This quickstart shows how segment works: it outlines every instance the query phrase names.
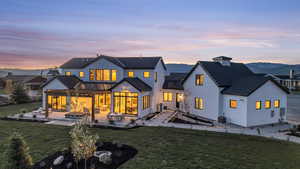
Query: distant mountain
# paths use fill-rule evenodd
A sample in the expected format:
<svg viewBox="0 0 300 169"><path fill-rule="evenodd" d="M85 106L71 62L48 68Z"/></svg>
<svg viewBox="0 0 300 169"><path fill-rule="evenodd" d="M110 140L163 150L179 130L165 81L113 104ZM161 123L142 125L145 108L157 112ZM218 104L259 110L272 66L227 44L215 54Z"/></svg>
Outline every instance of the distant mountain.
<svg viewBox="0 0 300 169"><path fill-rule="evenodd" d="M300 73L300 65L290 65L286 64L270 63L250 63L246 65L254 72L257 73L268 73L284 75L288 75L291 69L295 70L297 72L295 73Z"/></svg>
<svg viewBox="0 0 300 169"><path fill-rule="evenodd" d="M0 69L0 77L4 77L10 72L14 75L40 75L43 70L43 74L47 73L48 72L46 68L45 70L40 69L42 70L38 69L40 70L34 70L18 69Z"/></svg>
<svg viewBox="0 0 300 169"><path fill-rule="evenodd" d="M191 70L194 65L182 64L166 64L166 66L169 72L183 73L188 72Z"/></svg>

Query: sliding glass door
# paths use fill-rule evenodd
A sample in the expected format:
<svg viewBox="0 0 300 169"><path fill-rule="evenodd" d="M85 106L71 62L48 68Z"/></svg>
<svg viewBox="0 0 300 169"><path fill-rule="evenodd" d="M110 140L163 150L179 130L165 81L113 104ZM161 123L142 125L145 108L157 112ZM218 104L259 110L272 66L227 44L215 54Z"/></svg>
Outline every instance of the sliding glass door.
<svg viewBox="0 0 300 169"><path fill-rule="evenodd" d="M48 98L48 107L54 110L55 111L66 111L66 96L53 96L49 95Z"/></svg>
<svg viewBox="0 0 300 169"><path fill-rule="evenodd" d="M114 112L124 114L136 115L138 112L138 95L137 93L127 92L114 92Z"/></svg>

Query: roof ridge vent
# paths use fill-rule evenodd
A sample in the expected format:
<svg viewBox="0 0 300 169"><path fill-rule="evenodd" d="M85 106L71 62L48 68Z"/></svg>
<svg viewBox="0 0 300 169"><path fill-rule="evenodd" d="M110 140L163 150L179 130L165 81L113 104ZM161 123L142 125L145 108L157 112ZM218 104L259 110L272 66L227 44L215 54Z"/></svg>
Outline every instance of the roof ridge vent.
<svg viewBox="0 0 300 169"><path fill-rule="evenodd" d="M232 58L224 56L221 56L213 58L214 63L215 62L219 62L222 66L231 66L231 62Z"/></svg>

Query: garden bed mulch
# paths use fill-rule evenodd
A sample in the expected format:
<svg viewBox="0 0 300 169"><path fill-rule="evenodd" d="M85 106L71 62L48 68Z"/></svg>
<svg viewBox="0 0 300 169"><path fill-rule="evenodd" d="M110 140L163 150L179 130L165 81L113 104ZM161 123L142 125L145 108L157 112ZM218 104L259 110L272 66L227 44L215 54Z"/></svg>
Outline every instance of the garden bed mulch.
<svg viewBox="0 0 300 169"><path fill-rule="evenodd" d="M131 159L136 155L138 151L134 148L130 146L122 144L116 144L109 142L104 142L103 144L97 143L97 151L110 151L112 154L112 162L109 164L105 164L100 162L98 158L94 157L91 158L87 160L87 168L90 169L92 168L97 169L116 169L124 163ZM50 169L48 168L57 169L77 169L77 165L73 157L73 156L69 150L58 152L57 152L36 163L33 167L32 169ZM53 161L59 157L63 154L64 158L63 162L59 165L55 166L53 165ZM83 169L85 168L85 164L84 160L81 160L78 164L78 169ZM71 166L70 168L70 164L72 164Z"/></svg>

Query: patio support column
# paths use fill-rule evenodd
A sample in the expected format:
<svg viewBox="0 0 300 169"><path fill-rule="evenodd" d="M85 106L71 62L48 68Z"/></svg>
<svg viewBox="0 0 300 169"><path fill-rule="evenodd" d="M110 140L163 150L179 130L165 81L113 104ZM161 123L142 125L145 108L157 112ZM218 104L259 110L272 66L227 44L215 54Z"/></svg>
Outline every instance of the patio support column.
<svg viewBox="0 0 300 169"><path fill-rule="evenodd" d="M47 119L49 115L49 111L48 98L48 94L49 93L45 92L45 105L46 113L45 111L45 116Z"/></svg>
<svg viewBox="0 0 300 169"><path fill-rule="evenodd" d="M92 98L92 116L91 119L93 123L95 120L95 96L93 93Z"/></svg>

